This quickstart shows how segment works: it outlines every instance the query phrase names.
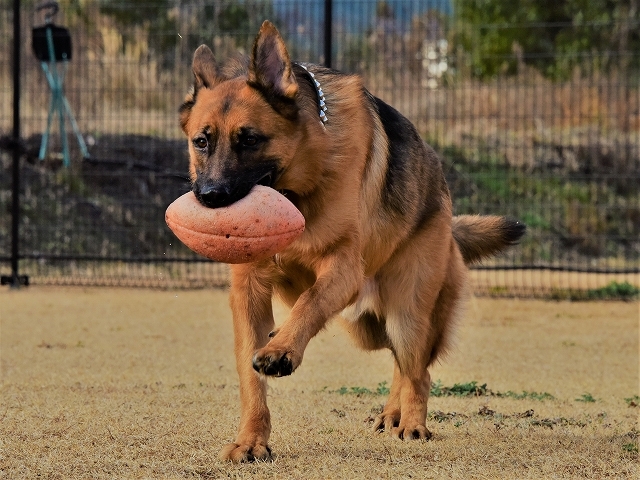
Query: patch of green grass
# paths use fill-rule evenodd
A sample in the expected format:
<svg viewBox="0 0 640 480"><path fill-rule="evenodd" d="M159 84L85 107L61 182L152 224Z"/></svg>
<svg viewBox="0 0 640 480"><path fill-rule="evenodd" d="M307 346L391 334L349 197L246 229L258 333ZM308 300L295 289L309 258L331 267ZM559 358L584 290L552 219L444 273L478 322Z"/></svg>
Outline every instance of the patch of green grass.
<svg viewBox="0 0 640 480"><path fill-rule="evenodd" d="M523 391L519 393L511 391L503 392L495 392L488 388L486 383L481 385L474 381L465 383L455 384L451 387L447 387L443 386L440 380L432 384L431 391L431 395L436 397L451 396L457 396L461 397L468 396L493 396L517 399L530 399L542 401L555 399L554 396L547 392Z"/></svg>
<svg viewBox="0 0 640 480"><path fill-rule="evenodd" d="M493 286L489 288L489 294L493 296L503 295L508 293L509 292L509 288L502 286Z"/></svg>
<svg viewBox="0 0 640 480"><path fill-rule="evenodd" d="M632 397L626 398L624 399L627 404L628 407L638 407L640 404L640 396L638 395L633 395Z"/></svg>
<svg viewBox="0 0 640 480"><path fill-rule="evenodd" d="M627 443L622 446L623 450L630 453L638 453L639 449L638 448L638 444L631 442L629 443Z"/></svg>
<svg viewBox="0 0 640 480"><path fill-rule="evenodd" d="M503 393L500 392L496 393L496 396L516 399L531 399L541 401L548 400L552 400L556 398L548 392L539 392L531 391L533 392L524 391L521 393L517 393L512 391L508 391Z"/></svg>
<svg viewBox="0 0 640 480"><path fill-rule="evenodd" d="M346 395L350 394L357 395L370 395L375 393L365 387L348 387L344 386L339 389L333 392L342 395Z"/></svg>
<svg viewBox="0 0 640 480"><path fill-rule="evenodd" d="M547 392L523 391L519 393L511 391L503 392L495 392L488 388L486 383L480 384L476 381L472 381L464 383L456 383L451 386L444 386L441 379L431 383L430 397L469 397L492 396L522 400L535 400L542 401L555 399L555 397ZM355 395L359 396L363 395L382 396L389 395L390 389L386 381L379 383L375 390L364 387L357 386L349 387L343 386L336 390L328 391L330 393L336 393L342 395ZM323 391L327 391L326 387Z"/></svg>
<svg viewBox="0 0 640 480"><path fill-rule="evenodd" d="M584 290L562 289L554 289L550 294L550 299L555 300L586 301L591 300L611 300L618 299L628 301L637 297L640 293L640 289L636 287L628 282L621 283L614 281L605 286L595 289Z"/></svg>
<svg viewBox="0 0 640 480"><path fill-rule="evenodd" d="M364 395L374 395L381 396L388 395L390 391L386 381L383 381L378 384L377 388L373 391L365 387L349 387L343 386L336 390L330 391L330 393L337 393L341 395L355 395L359 396Z"/></svg>
<svg viewBox="0 0 640 480"><path fill-rule="evenodd" d="M580 396L580 397L575 399L575 401L587 403L595 403L596 401L596 399L589 393L585 393Z"/></svg>
<svg viewBox="0 0 640 480"><path fill-rule="evenodd" d="M635 297L640 293L640 289L636 287L628 282L623 282L621 283L613 281L606 286L596 289L587 290L587 294L590 299L608 299L612 298L631 299Z"/></svg>
<svg viewBox="0 0 640 480"><path fill-rule="evenodd" d="M459 384L457 383L450 387L443 386L440 380L438 380L432 384L430 394L435 397L454 396L460 397L471 396L482 396L491 394L487 387L487 383L478 386L478 382L474 381Z"/></svg>

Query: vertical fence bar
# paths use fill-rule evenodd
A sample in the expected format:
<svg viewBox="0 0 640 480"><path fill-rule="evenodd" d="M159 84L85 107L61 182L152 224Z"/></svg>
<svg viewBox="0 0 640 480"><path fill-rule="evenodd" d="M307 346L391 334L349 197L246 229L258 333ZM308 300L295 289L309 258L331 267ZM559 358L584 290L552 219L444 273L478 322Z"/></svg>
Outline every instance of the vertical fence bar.
<svg viewBox="0 0 640 480"><path fill-rule="evenodd" d="M12 152L12 209L11 213L12 219L11 273L11 278L2 278L2 284L7 283L13 288L18 288L21 284L28 284L28 278L19 276L19 223L20 163L21 150L20 131L20 69L21 31L20 4L20 0L14 0L13 5L13 129Z"/></svg>
<svg viewBox="0 0 640 480"><path fill-rule="evenodd" d="M13 288L19 286L18 274L19 262L19 204L20 154L19 150L20 134L20 50L21 36L20 13L20 0L14 0L13 7L13 139L14 143L13 148L12 203L12 232L11 275L12 277L11 284Z"/></svg>
<svg viewBox="0 0 640 480"><path fill-rule="evenodd" d="M324 19L324 63L327 68L332 68L332 4L332 0L325 0Z"/></svg>

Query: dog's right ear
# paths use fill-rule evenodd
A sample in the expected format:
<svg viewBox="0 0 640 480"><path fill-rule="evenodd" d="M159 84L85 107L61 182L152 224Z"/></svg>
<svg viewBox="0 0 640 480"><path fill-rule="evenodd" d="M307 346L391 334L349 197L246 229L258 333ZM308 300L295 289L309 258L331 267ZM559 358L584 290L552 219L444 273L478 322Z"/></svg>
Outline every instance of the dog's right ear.
<svg viewBox="0 0 640 480"><path fill-rule="evenodd" d="M183 130L186 134L186 127L191 109L195 103L197 92L202 88L212 88L219 80L218 67L213 52L204 44L197 48L194 54L192 64L192 69L194 76L194 83L192 91L188 94L184 102L179 109L180 117L180 124Z"/></svg>

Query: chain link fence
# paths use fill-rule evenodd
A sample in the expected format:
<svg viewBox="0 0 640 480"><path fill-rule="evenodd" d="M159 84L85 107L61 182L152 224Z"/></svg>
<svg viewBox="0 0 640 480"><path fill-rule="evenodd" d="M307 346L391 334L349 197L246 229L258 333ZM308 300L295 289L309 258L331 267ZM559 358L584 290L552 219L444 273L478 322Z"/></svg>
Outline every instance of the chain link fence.
<svg viewBox="0 0 640 480"><path fill-rule="evenodd" d="M19 272L29 276L30 283L172 287L226 286L227 266L202 260L179 243L164 223L166 205L189 189L186 143L178 126L177 109L191 85L191 57L198 44L207 43L219 59L248 51L263 19L268 18L278 25L294 60L331 64L332 68L361 75L368 89L409 117L441 156L458 213L490 213L514 216L528 224L528 234L517 248L472 270L477 294L565 298L634 297L640 284L640 27L633 5L592 6L593 12L573 12L569 0L562 15L530 21L515 12L495 19L468 0L331 1L332 21L325 23L325 0L217 1L210 0L62 1L54 22L69 29L73 50L64 78L64 94L89 152L87 158L66 121L70 164L66 165L58 122L55 116L45 157L39 160L52 95L43 66L32 50L32 30L46 22L34 1L21 3L20 142L12 140L12 41L6 41L0 49L0 271L9 273L12 259L12 151L20 149ZM14 13L9 1L0 3L0 29L9 40Z"/></svg>

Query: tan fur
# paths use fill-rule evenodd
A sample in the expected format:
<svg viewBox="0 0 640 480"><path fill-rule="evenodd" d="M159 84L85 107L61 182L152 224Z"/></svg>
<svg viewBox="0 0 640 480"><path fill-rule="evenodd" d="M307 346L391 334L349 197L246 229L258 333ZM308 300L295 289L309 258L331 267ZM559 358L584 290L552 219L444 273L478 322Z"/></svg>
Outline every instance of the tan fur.
<svg viewBox="0 0 640 480"><path fill-rule="evenodd" d="M500 232L502 217L452 218L451 202L439 161L432 150L420 143L406 149L412 161L396 172L405 182L399 192L390 177L391 161L398 161L398 140L393 147L377 105L357 77L338 74L318 67L315 71L325 93L329 120L325 126L319 120L315 89L303 78L304 73L292 66L282 39L273 25L266 21L256 39L251 60L244 72L237 62L226 70L216 65L207 47L200 47L194 56L194 89L181 109L181 126L190 140L191 174L194 182L215 181L230 175L248 175L245 168L260 168L276 160L278 173L272 187L286 192L307 220L304 235L275 257L255 264L232 265L230 302L233 311L237 368L240 378L241 417L237 440L223 449L221 458L236 461L271 458L268 442L271 426L267 404L265 375L288 375L300 365L307 344L328 322L342 312L341 322L357 344L366 349L391 348L396 364L389 400L373 427L403 439L431 437L425 425L430 384L428 368L447 346L467 278L464 258L470 261L499 250L509 243ZM270 301L274 294L291 306L291 312L276 332ZM257 147L239 147L235 139L243 128L258 130L266 139ZM203 134L209 143L204 152L196 146Z"/></svg>

